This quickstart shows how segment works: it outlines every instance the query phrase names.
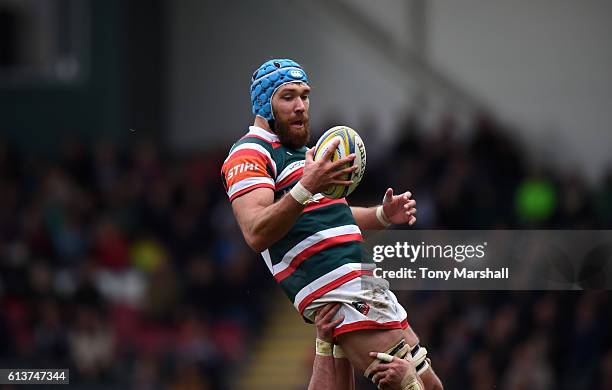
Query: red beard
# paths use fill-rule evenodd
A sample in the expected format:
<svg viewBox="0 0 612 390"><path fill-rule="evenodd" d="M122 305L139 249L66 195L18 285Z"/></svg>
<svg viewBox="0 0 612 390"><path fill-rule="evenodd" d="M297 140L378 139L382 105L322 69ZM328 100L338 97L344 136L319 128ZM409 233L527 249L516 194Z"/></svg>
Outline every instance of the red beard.
<svg viewBox="0 0 612 390"><path fill-rule="evenodd" d="M289 120L290 121L283 122L276 120L274 122L274 131L277 135L281 143L285 146L292 149L298 149L306 145L309 141L310 137L309 120L306 114L302 118ZM299 120L303 126L301 129L296 129L291 127L290 124L294 123Z"/></svg>

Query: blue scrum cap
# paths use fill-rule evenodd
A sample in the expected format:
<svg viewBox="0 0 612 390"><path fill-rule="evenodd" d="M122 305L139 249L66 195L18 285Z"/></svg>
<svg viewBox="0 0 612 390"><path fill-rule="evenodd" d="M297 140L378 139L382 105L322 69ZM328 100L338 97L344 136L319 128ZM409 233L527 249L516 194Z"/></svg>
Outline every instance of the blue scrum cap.
<svg viewBox="0 0 612 390"><path fill-rule="evenodd" d="M272 97L278 88L286 83L297 82L308 83L308 78L305 72L297 62L289 59L273 59L264 63L253 73L250 91L253 114L260 116L269 121L274 119L271 106L271 101Z"/></svg>

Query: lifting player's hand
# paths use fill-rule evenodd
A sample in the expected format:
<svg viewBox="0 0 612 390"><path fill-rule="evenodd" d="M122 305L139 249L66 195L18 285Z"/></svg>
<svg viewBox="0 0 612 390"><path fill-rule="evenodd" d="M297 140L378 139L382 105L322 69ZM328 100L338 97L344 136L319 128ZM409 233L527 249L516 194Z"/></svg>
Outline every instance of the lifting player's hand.
<svg viewBox="0 0 612 390"><path fill-rule="evenodd" d="M418 382L416 368L409 352L408 355L403 359L384 354L383 354L392 361L381 361L372 369L371 373L374 374L372 380L381 390L402 389L408 388L411 389L418 389L423 387L411 387L406 385L411 383ZM380 354L376 352L369 352L370 357L377 358Z"/></svg>
<svg viewBox="0 0 612 390"><path fill-rule="evenodd" d="M412 226L416 221L416 200L411 199L412 194L409 190L400 195L393 195L393 188L388 188L384 196L383 203L383 210L385 215L390 222L394 224L400 224L407 223Z"/></svg>
<svg viewBox="0 0 612 390"><path fill-rule="evenodd" d="M321 192L330 186L335 185L340 185L347 186L353 183L351 180L345 180L349 175L358 169L358 165L354 167L352 163L356 156L352 154L336 161L331 162L331 157L338 146L340 141L335 139L319 160L314 161L314 148L310 148L305 155L305 164L302 177L300 181L305 188L313 194Z"/></svg>
<svg viewBox="0 0 612 390"><path fill-rule="evenodd" d="M338 316L335 320L334 317L339 310L341 305L338 303L331 303L326 305L318 311L315 317L315 324L317 332L317 338L327 342L331 343L333 339L332 335L334 330L344 319L343 315Z"/></svg>

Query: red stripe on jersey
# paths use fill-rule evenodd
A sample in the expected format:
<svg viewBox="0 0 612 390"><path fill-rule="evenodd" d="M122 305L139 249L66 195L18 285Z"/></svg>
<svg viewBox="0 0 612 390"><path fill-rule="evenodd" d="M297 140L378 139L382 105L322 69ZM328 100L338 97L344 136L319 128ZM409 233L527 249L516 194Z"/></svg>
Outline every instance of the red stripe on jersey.
<svg viewBox="0 0 612 390"><path fill-rule="evenodd" d="M303 172L303 167L300 168L289 175L278 183L276 184L276 188L277 190L285 186L295 180L300 178L302 176Z"/></svg>
<svg viewBox="0 0 612 390"><path fill-rule="evenodd" d="M354 270L338 278L308 295L302 300L298 306L299 313L302 314L306 307L312 302L319 297L353 279L363 275L368 275L373 276L373 270Z"/></svg>
<svg viewBox="0 0 612 390"><path fill-rule="evenodd" d="M351 241L363 241L361 234L357 233L352 234L348 234L331 237L325 239L305 249L294 257L288 267L284 270L275 275L276 280L279 282L283 280L293 273L300 264L313 255L327 248Z"/></svg>
<svg viewBox="0 0 612 390"><path fill-rule="evenodd" d="M394 321L382 323L370 320L353 322L348 324L339 326L333 330L332 337L336 337L342 334L359 330L378 329L405 329L408 327L407 318L402 321Z"/></svg>
<svg viewBox="0 0 612 390"><path fill-rule="evenodd" d="M345 198L337 199L324 198L317 202L313 202L309 203L307 207L304 208L303 212L307 212L326 206L334 204L348 204Z"/></svg>
<svg viewBox="0 0 612 390"><path fill-rule="evenodd" d="M264 141L272 145L273 148L275 149L283 145L280 142L276 141L270 141L260 136L251 134L247 134L240 139L241 140L242 140L246 138L256 138Z"/></svg>
<svg viewBox="0 0 612 390"><path fill-rule="evenodd" d="M271 184L267 183L258 183L240 190L238 191L229 198L230 202L231 202L236 198L258 188L269 188L273 190L274 190L274 188Z"/></svg>

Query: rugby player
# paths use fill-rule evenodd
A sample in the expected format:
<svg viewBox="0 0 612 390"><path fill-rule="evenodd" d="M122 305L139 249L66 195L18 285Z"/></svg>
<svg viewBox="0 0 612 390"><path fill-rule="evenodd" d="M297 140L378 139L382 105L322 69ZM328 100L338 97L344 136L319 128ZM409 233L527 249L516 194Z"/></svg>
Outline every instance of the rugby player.
<svg viewBox="0 0 612 390"><path fill-rule="evenodd" d="M386 191L381 205L369 208L348 206L346 199L327 199L319 194L330 185L349 185L346 175L358 167L349 167L354 155L331 162L331 153L338 140L321 159L313 160L313 149L305 147L309 140L309 87L307 74L297 62L287 59L265 61L253 74L251 82L251 99L254 122L247 133L233 145L221 169L222 179L236 218L247 244L262 256L266 265L300 314L309 322L314 322L317 309L328 303L336 302L340 304L337 315L344 319L333 331L333 337L342 348L351 364L370 379L375 376L371 371L380 363L368 353L385 347L383 352L402 358L411 353L426 389L442 389L442 383L432 370L425 348L419 346L419 339L407 322L407 314L388 287L388 282L373 276L374 262L364 257L361 230L383 229L392 224L415 223L415 203L409 191L396 196L391 188Z"/></svg>

